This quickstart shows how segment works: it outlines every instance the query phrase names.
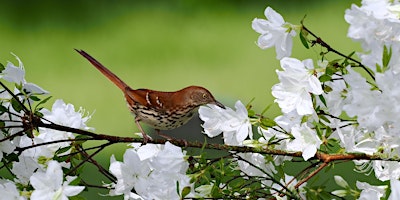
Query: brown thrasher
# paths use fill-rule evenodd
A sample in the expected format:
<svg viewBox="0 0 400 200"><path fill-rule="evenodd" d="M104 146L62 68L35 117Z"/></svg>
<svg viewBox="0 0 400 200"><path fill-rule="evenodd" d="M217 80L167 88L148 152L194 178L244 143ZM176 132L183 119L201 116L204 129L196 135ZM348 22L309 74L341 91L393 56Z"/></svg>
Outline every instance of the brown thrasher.
<svg viewBox="0 0 400 200"><path fill-rule="evenodd" d="M159 133L160 130L167 130L174 129L188 122L193 116L199 106L207 104L215 104L222 108L225 108L223 104L215 100L212 94L205 88L197 86L190 86L174 92L164 92L147 89L133 89L130 87L114 74L86 52L82 50L74 49L84 57L118 87L122 90L126 99L128 107L135 116L135 122L143 135L144 141L145 142L150 139L143 130L139 122L142 122L154 128Z"/></svg>

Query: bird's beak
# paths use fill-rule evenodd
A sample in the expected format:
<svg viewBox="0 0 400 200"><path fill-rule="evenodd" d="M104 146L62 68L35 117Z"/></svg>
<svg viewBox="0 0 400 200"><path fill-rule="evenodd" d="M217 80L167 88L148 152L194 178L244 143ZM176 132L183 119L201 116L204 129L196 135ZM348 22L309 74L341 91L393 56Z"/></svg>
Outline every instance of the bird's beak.
<svg viewBox="0 0 400 200"><path fill-rule="evenodd" d="M217 101L215 101L214 104L224 109L225 109L225 106L221 103Z"/></svg>

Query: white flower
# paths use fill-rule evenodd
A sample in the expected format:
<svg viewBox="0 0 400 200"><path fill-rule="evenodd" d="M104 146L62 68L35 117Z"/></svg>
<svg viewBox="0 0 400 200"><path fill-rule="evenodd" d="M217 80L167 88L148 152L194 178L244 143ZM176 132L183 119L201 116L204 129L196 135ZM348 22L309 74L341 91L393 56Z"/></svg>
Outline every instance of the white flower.
<svg viewBox="0 0 400 200"><path fill-rule="evenodd" d="M320 82L317 77L312 74L313 64L311 59L301 61L294 58L288 58L286 57L281 60L281 66L284 71L277 71L278 76L280 83L273 86L272 90L272 94L276 99L275 101L278 103L283 113L288 113L294 110L296 110L299 115L303 115L312 114L314 111L311 97L310 93L317 95L319 95L323 93L322 87Z"/></svg>
<svg viewBox="0 0 400 200"><path fill-rule="evenodd" d="M326 101L326 107L329 113L337 117L341 115L343 111L343 107L345 104L345 95L347 91L345 90L347 89L345 81L336 76L332 76L332 78L337 78L340 80L329 81L331 82L326 82L324 83L332 89L333 90L328 93L323 93L323 95Z"/></svg>
<svg viewBox="0 0 400 200"><path fill-rule="evenodd" d="M400 163L399 163L395 161L384 161L376 160L378 161L373 161L373 166L376 178L382 181L386 181L392 179L396 179L400 178Z"/></svg>
<svg viewBox="0 0 400 200"><path fill-rule="evenodd" d="M317 150L322 143L322 142L317 135L315 130L314 130L309 127L304 122L301 126L297 125L293 127L292 126L291 133L295 139L287 143L287 150L290 151L301 151L304 160L307 160L312 157L316 154Z"/></svg>
<svg viewBox="0 0 400 200"><path fill-rule="evenodd" d="M230 108L223 109L217 106L210 104L208 106L201 106L199 110L200 117L204 122L203 126L205 134L206 134L210 137L214 137L218 135L223 132L224 140L225 144L232 145L243 145L243 141L248 137L252 138L252 133L250 121L248 117L248 113L246 108L239 100L235 104L236 111L234 111Z"/></svg>
<svg viewBox="0 0 400 200"><path fill-rule="evenodd" d="M111 196L124 194L124 199L179 199L177 191L182 191L183 188L187 187L191 188L191 192L194 191L192 182L190 184L190 178L185 174L188 168L188 164L184 159L185 155L180 148L175 146L168 142L164 145L149 144L132 149L128 149L125 153L123 162L116 161L114 157L111 158L110 172L117 177L117 182L114 189L109 192ZM138 193L136 195L130 191L133 189ZM179 183L179 188L177 188L177 183Z"/></svg>
<svg viewBox="0 0 400 200"><path fill-rule="evenodd" d="M347 67L349 74L343 75L344 79L349 86L347 98L348 103L343 106L344 111L351 117L357 116L357 120L360 124L361 127L365 127L371 130L378 128L381 124L381 120L374 115L379 107L376 105L380 105L382 103L379 98L379 91L375 90L371 90L371 86L366 82L366 79L356 72L349 67Z"/></svg>
<svg viewBox="0 0 400 200"><path fill-rule="evenodd" d="M275 49L277 54L276 58L279 59L291 55L292 47L292 39L296 34L291 24L285 22L282 16L271 8L267 7L264 13L267 19L259 19L255 18L252 23L252 27L257 33L261 34L258 39L257 44L260 48L265 49L275 46Z"/></svg>
<svg viewBox="0 0 400 200"><path fill-rule="evenodd" d="M1 161L3 157L3 153L8 154L12 153L15 149L16 147L12 140L9 139L1 142L0 143L0 159ZM0 132L0 140L5 138L3 134L3 133Z"/></svg>
<svg viewBox="0 0 400 200"><path fill-rule="evenodd" d="M363 0L361 7L354 5L352 5L351 9L346 10L345 19L350 24L348 32L348 37L352 38L353 40L361 42L363 48L365 53L358 53L362 60L362 63L374 71L376 71L376 64L382 66L382 56L383 46L392 47L392 57L389 64L395 73L400 73L400 59L398 51L399 51L400 37L400 24L398 8L399 8L399 1L377 0Z"/></svg>
<svg viewBox="0 0 400 200"><path fill-rule="evenodd" d="M296 188L295 187L296 183L297 185L297 180L292 176L286 174L285 173L280 182L281 184L274 183L271 187L270 192L271 190L271 193L275 198L280 199L287 199L287 195L282 198L278 192L276 191L282 191L285 189L281 186L284 186L295 194L299 194L301 198L299 199L306 199L305 195L306 193L305 189L304 191L304 185L305 187L307 183L302 184L300 187Z"/></svg>
<svg viewBox="0 0 400 200"><path fill-rule="evenodd" d="M396 200L400 199L400 181L398 179L392 178L390 180L391 192L389 197L388 200Z"/></svg>
<svg viewBox="0 0 400 200"><path fill-rule="evenodd" d="M239 160L237 161L240 169L244 173L249 176L261 177L265 177L267 179L262 181L263 186L271 186L272 182L268 178L273 175L277 173L274 166L272 162L267 162L265 157L261 154L257 153L238 153L238 157L239 156L246 161ZM257 169L256 167L252 166L257 166Z"/></svg>
<svg viewBox="0 0 400 200"><path fill-rule="evenodd" d="M32 175L37 169L41 168L41 167L34 158L25 156L19 156L19 161L13 163L13 168L10 170L16 175L16 179L15 182L22 183L20 184L27 185L29 182L29 180Z"/></svg>
<svg viewBox="0 0 400 200"><path fill-rule="evenodd" d="M371 141L370 135L366 132L357 128L357 126L352 125L341 127L340 128L341 124L339 124L335 127L336 131L332 134L337 135L341 143L341 146L348 152L360 152L365 153L371 155L376 152L376 145L377 145L372 139Z"/></svg>
<svg viewBox="0 0 400 200"><path fill-rule="evenodd" d="M24 200L27 198L22 197L14 182L7 180L0 179L0 200Z"/></svg>
<svg viewBox="0 0 400 200"><path fill-rule="evenodd" d="M35 84L31 83L27 83L25 79L25 72L24 67L22 62L17 56L13 54L19 62L19 66L18 67L13 64L10 62L8 62L0 77L9 82L10 82L23 85L23 89L29 92L36 94L46 94L49 92L45 90Z"/></svg>
<svg viewBox="0 0 400 200"><path fill-rule="evenodd" d="M178 147L168 142L167 141L161 150L155 154L150 159L150 166L154 169L161 172L165 171L169 173L178 173L185 174L187 170L189 165L185 159L184 160L185 155L180 147ZM142 153L141 148L138 151L139 156Z"/></svg>
<svg viewBox="0 0 400 200"><path fill-rule="evenodd" d="M63 181L63 172L59 163L55 161L49 161L47 169L45 172L39 171L33 174L30 179L31 184L35 190L33 192L31 196L31 200L45 200L49 199L60 200L66 200L70 197L78 194L83 191L84 187L82 186L72 186L68 185L77 177L73 177L67 176L65 181Z"/></svg>
<svg viewBox="0 0 400 200"><path fill-rule="evenodd" d="M400 37L398 33L399 33L400 29L399 28L400 22L397 15L389 9L395 7L390 6L390 2L386 0L363 0L361 8L353 4L351 9L346 10L345 19L350 25L348 33L348 37L349 37L357 41L361 41L365 50L366 51L371 50L370 46L374 46L378 43L391 42L391 41L398 42Z"/></svg>
<svg viewBox="0 0 400 200"><path fill-rule="evenodd" d="M144 181L140 181L149 175L150 169L146 162L142 162L137 154L137 152L132 149L129 149L125 151L123 158L125 162L120 162L115 160L113 156L111 158L109 170L117 179L117 182L114 189L110 193L110 195L119 195L124 194L124 199L128 199L132 195L137 197L137 199L142 199L140 196L131 194L131 190L135 187L134 186L139 183Z"/></svg>
<svg viewBox="0 0 400 200"><path fill-rule="evenodd" d="M45 120L43 120L44 123L48 123L48 121L61 125L79 129L83 129L88 130L93 129L85 125L90 118L90 116L84 116L85 114L82 108L76 111L73 105L64 103L64 100L59 99L54 102L51 110L44 109L41 111ZM55 130L46 128L40 128L39 131L40 133L37 138L43 139L43 142L47 142L66 139L72 139L76 137L72 133ZM57 143L48 145L45 146L53 152L57 151L59 149L70 145L70 142L65 142L61 143Z"/></svg>
<svg viewBox="0 0 400 200"><path fill-rule="evenodd" d="M344 111L351 117L357 116L357 120L361 127L366 128L370 131L374 131L382 126L390 126L390 129L394 132L400 131L400 127L397 122L400 120L400 115L397 114L400 112L400 93L398 90L398 86L400 83L400 74L396 74L391 71L387 71L384 73L376 73L376 84L380 90L375 90L367 83L366 79L349 67L347 68L349 74L344 75L344 79L349 86L346 105L343 106Z"/></svg>
<svg viewBox="0 0 400 200"><path fill-rule="evenodd" d="M78 111L75 111L74 105L70 104L66 104L63 100L59 99L54 102L54 103L51 111L46 109L42 110L43 117L47 120L62 125L80 129L89 129L91 128L87 127L86 123L90 118L90 116L84 116L84 111L81 107Z"/></svg>
<svg viewBox="0 0 400 200"><path fill-rule="evenodd" d="M363 200L378 200L385 195L385 191L387 187L386 185L384 186L374 186L364 182L357 181L356 184L357 188L361 190L361 191L360 195L358 199Z"/></svg>

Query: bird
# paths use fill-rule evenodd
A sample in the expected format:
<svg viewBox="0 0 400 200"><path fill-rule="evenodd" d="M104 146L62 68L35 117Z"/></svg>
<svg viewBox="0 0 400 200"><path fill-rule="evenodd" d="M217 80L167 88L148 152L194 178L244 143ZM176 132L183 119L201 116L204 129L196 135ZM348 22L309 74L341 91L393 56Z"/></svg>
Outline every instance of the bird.
<svg viewBox="0 0 400 200"><path fill-rule="evenodd" d="M160 134L160 130L171 130L180 127L189 121L200 106L208 104L213 104L225 109L225 106L214 98L210 91L203 87L199 86L189 86L176 91L167 92L148 89L133 89L112 72L90 55L83 50L74 49L85 58L96 68L119 88L123 93L129 109L134 116L134 120L143 137L143 142L146 143L151 139L144 131L140 122L141 122L155 129L158 134Z"/></svg>

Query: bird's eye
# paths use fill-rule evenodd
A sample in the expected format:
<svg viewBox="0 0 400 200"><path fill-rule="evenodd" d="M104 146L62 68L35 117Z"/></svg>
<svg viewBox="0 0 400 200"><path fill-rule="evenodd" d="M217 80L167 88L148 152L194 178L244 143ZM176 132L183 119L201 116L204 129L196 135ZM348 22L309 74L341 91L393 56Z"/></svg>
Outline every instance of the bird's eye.
<svg viewBox="0 0 400 200"><path fill-rule="evenodd" d="M207 94L205 92L203 95L204 100L205 99L207 98Z"/></svg>

